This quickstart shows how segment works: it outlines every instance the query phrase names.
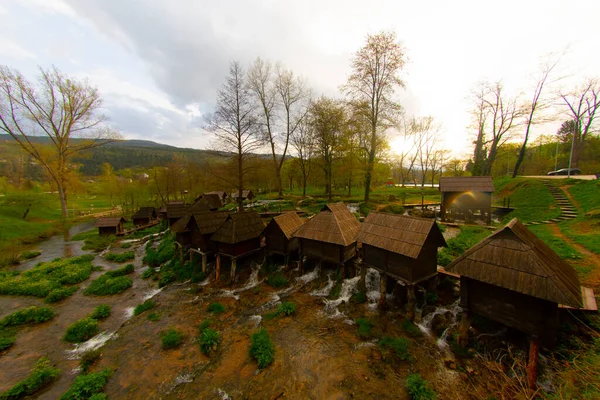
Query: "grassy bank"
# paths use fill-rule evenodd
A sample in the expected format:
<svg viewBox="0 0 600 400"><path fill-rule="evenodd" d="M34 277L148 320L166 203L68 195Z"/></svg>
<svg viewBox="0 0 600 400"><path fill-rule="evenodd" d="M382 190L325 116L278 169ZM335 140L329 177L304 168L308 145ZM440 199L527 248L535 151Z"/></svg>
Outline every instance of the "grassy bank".
<svg viewBox="0 0 600 400"><path fill-rule="evenodd" d="M515 210L506 216L502 222L506 223L513 218L517 218L522 222L543 221L560 216L560 210L548 188L539 180L519 178L513 179L504 178L494 181L495 188L494 203L497 205L503 205L503 198L510 198L510 204Z"/></svg>

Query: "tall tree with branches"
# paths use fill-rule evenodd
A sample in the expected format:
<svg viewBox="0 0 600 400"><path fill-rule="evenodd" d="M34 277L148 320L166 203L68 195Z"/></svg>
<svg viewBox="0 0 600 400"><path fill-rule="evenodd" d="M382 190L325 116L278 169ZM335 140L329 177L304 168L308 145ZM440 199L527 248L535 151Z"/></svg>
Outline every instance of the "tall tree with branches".
<svg viewBox="0 0 600 400"><path fill-rule="evenodd" d="M55 67L45 70L40 67L40 76L37 85L31 83L17 71L5 66L0 66L0 130L10 135L26 153L30 155L43 166L51 180L56 186L60 200L63 220L68 217L67 198L68 177L71 170L70 160L75 155L91 148L103 145L118 137L117 133L106 125L106 117L99 113L102 103L98 90L85 80L79 81L69 77Z"/></svg>
<svg viewBox="0 0 600 400"><path fill-rule="evenodd" d="M397 42L396 33L383 31L377 34L367 36L366 44L354 54L351 62L352 72L346 84L342 87L343 91L355 101L367 103L369 108L368 116L370 131L367 151L368 155L365 176L365 190L364 201L369 202L370 189L379 139L388 128L395 126L402 111L400 104L393 99L396 89L404 87L404 83L400 77L400 73L405 65L406 59L404 48Z"/></svg>
<svg viewBox="0 0 600 400"><path fill-rule="evenodd" d="M306 197L306 191L307 183L311 173L313 157L315 150L314 137L311 133L307 120L304 119L297 127L291 137L291 142L296 154L293 160L295 165L297 165L302 175L302 179L303 197Z"/></svg>
<svg viewBox="0 0 600 400"><path fill-rule="evenodd" d="M246 74L238 61L230 62L229 74L218 92L216 110L206 118L206 129L214 133L219 151L233 151L236 166L233 181L229 176L220 178L237 188L238 194L237 200L239 212L243 211L243 200L244 178L248 171L248 165L247 160L255 150L260 149L261 141L257 133L259 128L256 116L256 107L246 81Z"/></svg>

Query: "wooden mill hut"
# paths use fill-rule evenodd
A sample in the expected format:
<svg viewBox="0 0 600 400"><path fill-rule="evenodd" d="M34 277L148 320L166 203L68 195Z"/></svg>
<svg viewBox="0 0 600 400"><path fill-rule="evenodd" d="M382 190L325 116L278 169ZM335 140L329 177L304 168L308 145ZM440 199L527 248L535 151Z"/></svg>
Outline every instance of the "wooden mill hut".
<svg viewBox="0 0 600 400"><path fill-rule="evenodd" d="M529 373L530 383L534 384L539 340L549 343L554 341L558 323L558 310L560 305L576 308L583 308L582 289L576 271L515 218L511 222L468 250L460 257L447 266L446 270L460 275L460 302L463 312L459 333L460 341L465 344L470 323L470 314L474 313L506 325L530 335L530 356Z"/></svg>
<svg viewBox="0 0 600 400"><path fill-rule="evenodd" d="M157 212L155 207L141 207L132 217L132 219L134 226L141 226L149 224L157 219Z"/></svg>
<svg viewBox="0 0 600 400"><path fill-rule="evenodd" d="M264 231L267 255L278 254L285 256L285 264L287 265L291 255L299 251L299 239L293 236L294 232L304 223L296 212L287 212L273 218L267 225Z"/></svg>
<svg viewBox="0 0 600 400"><path fill-rule="evenodd" d="M480 177L440 177L439 189L442 194L441 207L440 211L443 222L451 215L462 219L469 220L475 212L479 212L483 220L489 225L491 221L492 195L494 191L494 185L491 177L487 176Z"/></svg>
<svg viewBox="0 0 600 400"><path fill-rule="evenodd" d="M356 236L360 228L360 223L356 218L348 209L344 203L327 204L319 214L310 219L300 227L292 236L300 239L300 251L301 269L304 268L302 264L304 257L315 258L342 266L356 255Z"/></svg>
<svg viewBox="0 0 600 400"><path fill-rule="evenodd" d="M166 207L167 214L167 218L170 226L171 226L186 214L190 206L182 202L170 202Z"/></svg>
<svg viewBox="0 0 600 400"><path fill-rule="evenodd" d="M250 190L243 190L242 193L242 200L253 200L255 197L254 193ZM236 190L237 191L233 191L231 195L232 200L236 201L239 195L238 191Z"/></svg>
<svg viewBox="0 0 600 400"><path fill-rule="evenodd" d="M118 235L124 233L124 227L125 219L122 217L101 217L96 221L95 226L99 228L99 235Z"/></svg>
<svg viewBox="0 0 600 400"><path fill-rule="evenodd" d="M203 194L216 194L219 198L221 202L221 204L226 204L228 200L228 196L227 192L223 191L209 191L211 192L206 192Z"/></svg>
<svg viewBox="0 0 600 400"><path fill-rule="evenodd" d="M216 260L217 280L220 273L221 256L229 257L231 261L231 274L232 280L234 279L237 259L247 256L260 250L261 248L261 237L265 226L260 218L259 214L254 211L247 211L229 214L224 222L215 232L211 237L211 240L216 243L217 256Z"/></svg>
<svg viewBox="0 0 600 400"><path fill-rule="evenodd" d="M385 290L388 276L396 280L402 281L407 287L408 307L408 315L412 318L414 311L415 285L434 278L437 274L437 253L439 247L445 247L446 243L435 220L399 215L371 212L363 223L357 236L357 241L362 244L362 259L364 264L379 271L382 280L381 285L382 295L379 299L382 305L385 299Z"/></svg>

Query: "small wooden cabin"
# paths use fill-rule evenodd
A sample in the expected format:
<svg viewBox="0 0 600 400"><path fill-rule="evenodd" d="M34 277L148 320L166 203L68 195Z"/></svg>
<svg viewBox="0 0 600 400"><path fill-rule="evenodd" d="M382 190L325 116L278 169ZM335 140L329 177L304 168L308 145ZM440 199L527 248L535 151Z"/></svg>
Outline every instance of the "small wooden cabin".
<svg viewBox="0 0 600 400"><path fill-rule="evenodd" d="M218 196L220 201L221 201L221 204L226 204L228 200L228 196L227 192L223 191L209 191L211 192L206 192L203 194L210 194L210 195L214 194Z"/></svg>
<svg viewBox="0 0 600 400"><path fill-rule="evenodd" d="M345 263L356 255L356 236L360 228L360 223L356 218L348 209L344 203L327 204L321 212L300 226L293 236L300 239L300 255L301 263L304 257L314 258L340 265L344 265Z"/></svg>
<svg viewBox="0 0 600 400"><path fill-rule="evenodd" d="M303 221L296 212L287 212L275 217L268 223L264 231L264 235L266 243L266 247L267 255L274 254L279 254L286 257L286 264L290 255L299 251L299 239L293 236L294 232L304 223Z"/></svg>
<svg viewBox="0 0 600 400"><path fill-rule="evenodd" d="M479 212L483 220L489 225L491 222L492 200L492 196L494 189L492 178L488 176L480 177L441 177L439 183L439 189L442 194L441 207L440 211L443 222L450 216L462 219L469 220L475 212Z"/></svg>
<svg viewBox="0 0 600 400"><path fill-rule="evenodd" d="M242 200L253 200L255 197L254 193L250 190L242 190ZM232 200L236 201L239 195L238 191L236 190L237 191L233 191L231 195Z"/></svg>
<svg viewBox="0 0 600 400"><path fill-rule="evenodd" d="M167 214L167 218L171 227L174 224L181 218L186 214L190 206L182 202L170 202L166 207Z"/></svg>
<svg viewBox="0 0 600 400"><path fill-rule="evenodd" d="M211 253L216 250L216 246L210 237L224 223L228 216L228 212L216 212L205 211L201 212L189 212L172 226L171 230L176 233L176 241L183 247L190 247L196 250L200 253Z"/></svg>
<svg viewBox="0 0 600 400"><path fill-rule="evenodd" d="M151 222L157 220L157 213L156 208L152 207L141 207L132 217L132 219L134 226L140 226L147 225Z"/></svg>
<svg viewBox="0 0 600 400"><path fill-rule="evenodd" d="M99 235L116 235L124 233L124 227L125 219L122 217L101 217L96 221L95 226L99 228Z"/></svg>

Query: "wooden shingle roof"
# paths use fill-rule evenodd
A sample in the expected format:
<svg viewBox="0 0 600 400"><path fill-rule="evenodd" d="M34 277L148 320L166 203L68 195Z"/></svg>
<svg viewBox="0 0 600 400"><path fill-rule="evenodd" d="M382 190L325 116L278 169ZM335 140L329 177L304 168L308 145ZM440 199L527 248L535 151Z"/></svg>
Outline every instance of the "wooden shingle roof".
<svg viewBox="0 0 600 400"><path fill-rule="evenodd" d="M140 208L132 217L132 219L143 218L151 218L156 217L157 213L156 214L156 209L153 207L140 207Z"/></svg>
<svg viewBox="0 0 600 400"><path fill-rule="evenodd" d="M175 204L169 203L166 208L167 208L167 218L171 219L172 218L180 218L184 216L187 212L190 206L185 204Z"/></svg>
<svg viewBox="0 0 600 400"><path fill-rule="evenodd" d="M226 192L224 191L209 191L211 192L206 192L203 194L214 194L218 195L220 200L223 202L227 197L228 196Z"/></svg>
<svg viewBox="0 0 600 400"><path fill-rule="evenodd" d="M293 234L304 222L298 215L296 212L287 212L273 218L269 224L276 224L281 230L284 234L287 239L291 239Z"/></svg>
<svg viewBox="0 0 600 400"><path fill-rule="evenodd" d="M360 228L360 223L352 213L348 209L344 203L336 203L326 205L321 212L309 220L298 229L292 236L296 237L346 246L356 242L356 236Z"/></svg>
<svg viewBox="0 0 600 400"><path fill-rule="evenodd" d="M466 192L470 191L483 192L494 192L494 185L491 177L487 176L479 176L475 177L441 177L439 183L439 188L440 192Z"/></svg>
<svg viewBox="0 0 600 400"><path fill-rule="evenodd" d="M418 258L428 238L431 236L438 247L446 246L446 243L439 228L434 220L430 219L412 217L408 216L371 212L363 223L357 237L357 241L366 244L415 259Z"/></svg>
<svg viewBox="0 0 600 400"><path fill-rule="evenodd" d="M236 213L229 214L225 221L216 231L211 237L211 240L217 242L233 244L239 243L251 239L260 237L265 226L260 218L259 214L254 211L245 211Z"/></svg>
<svg viewBox="0 0 600 400"><path fill-rule="evenodd" d="M254 196L253 192L250 190L242 190L242 199L246 199ZM233 199L237 199L239 193L237 190L232 192L231 197Z"/></svg>
<svg viewBox="0 0 600 400"><path fill-rule="evenodd" d="M447 266L446 270L483 282L556 303L578 308L582 306L582 295L580 283L575 270L563 260L551 249L515 218L511 222L468 250L460 257Z"/></svg>
<svg viewBox="0 0 600 400"><path fill-rule="evenodd" d="M121 221L125 223L125 219L122 217L102 217L98 219L97 218L95 225L95 227L117 227Z"/></svg>
<svg viewBox="0 0 600 400"><path fill-rule="evenodd" d="M213 234L225 221L229 214L228 212L212 211L203 211L199 212L189 212L175 223L171 228L172 232L179 233L189 230L192 224L195 224L201 234Z"/></svg>
<svg viewBox="0 0 600 400"><path fill-rule="evenodd" d="M188 212L201 212L210 211L211 207L207 199L201 198L195 202L188 210Z"/></svg>
<svg viewBox="0 0 600 400"><path fill-rule="evenodd" d="M210 207L210 208L215 210L221 207L222 207L222 203L221 199L218 194L214 193L205 193L202 195L202 199L206 200Z"/></svg>

